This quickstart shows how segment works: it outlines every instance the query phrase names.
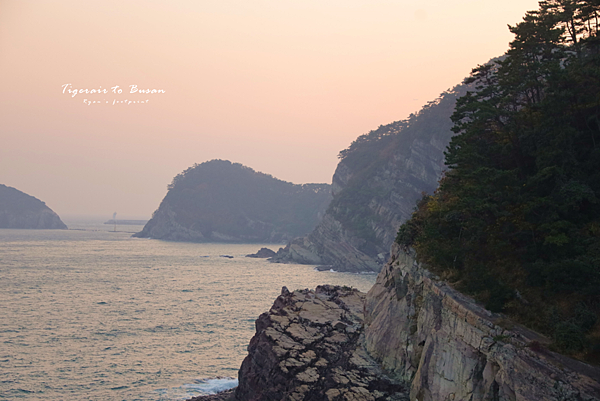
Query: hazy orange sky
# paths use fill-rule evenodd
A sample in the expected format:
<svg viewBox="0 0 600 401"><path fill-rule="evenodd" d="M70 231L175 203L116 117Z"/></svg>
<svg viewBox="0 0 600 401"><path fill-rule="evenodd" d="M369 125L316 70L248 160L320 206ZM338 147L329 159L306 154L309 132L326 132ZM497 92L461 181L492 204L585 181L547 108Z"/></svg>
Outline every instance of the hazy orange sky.
<svg viewBox="0 0 600 401"><path fill-rule="evenodd" d="M235 161L293 183L330 182L338 160L336 155L362 133L407 116L467 76L471 68L505 52L512 37L506 25L518 23L526 11L538 8L535 0L431 0L419 1L389 0L301 0L136 1L90 0L0 0L0 182L36 196L62 216L79 214L127 217L149 217L163 198L171 178L193 164L217 158ZM108 89L108 94L62 93L66 83L74 89ZM145 89L163 89L165 94L129 94L130 84ZM113 104L124 100L144 101L148 103ZM110 91L116 86L124 91L120 94ZM101 102L86 105L85 100Z"/></svg>

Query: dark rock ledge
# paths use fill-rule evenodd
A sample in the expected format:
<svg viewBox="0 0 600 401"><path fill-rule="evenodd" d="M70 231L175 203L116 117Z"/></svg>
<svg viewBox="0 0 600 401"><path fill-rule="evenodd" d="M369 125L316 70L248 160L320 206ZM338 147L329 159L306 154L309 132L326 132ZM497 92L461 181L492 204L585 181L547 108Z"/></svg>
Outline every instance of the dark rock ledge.
<svg viewBox="0 0 600 401"><path fill-rule="evenodd" d="M262 247L258 252L254 254L250 254L246 255L246 257L255 258L270 258L275 256L276 254L274 251L268 248Z"/></svg>

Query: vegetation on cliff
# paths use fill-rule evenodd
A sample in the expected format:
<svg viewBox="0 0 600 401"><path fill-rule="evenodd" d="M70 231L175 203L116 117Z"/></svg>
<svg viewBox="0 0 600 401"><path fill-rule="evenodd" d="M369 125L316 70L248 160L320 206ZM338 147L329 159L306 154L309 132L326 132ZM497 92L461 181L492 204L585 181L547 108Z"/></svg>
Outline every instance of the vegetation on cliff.
<svg viewBox="0 0 600 401"><path fill-rule="evenodd" d="M357 249L374 258L380 252L387 252L391 243L384 243L382 233L378 233L379 223L383 217L378 213L377 206L388 203L396 191L408 197L410 190L395 191L386 179L386 168L396 160L410 160L411 154L426 150L410 144L427 144L434 137L449 139L452 133L452 122L450 118L457 98L467 91L463 84L443 93L436 99L427 103L417 114L411 114L408 119L394 122L360 136L346 149L339 153L340 162L353 172L351 178L340 192L335 195L327 211L349 231L362 241ZM421 178L416 174L394 181L402 181L410 187L418 188L417 193L434 190L435 174L428 174L434 177L430 184L424 177L428 173L423 173ZM418 157L435 159L435 155L423 154Z"/></svg>
<svg viewBox="0 0 600 401"><path fill-rule="evenodd" d="M475 85L476 89L459 99L453 117L455 135L446 153L446 162L450 169L442 180L436 194L421 199L412 218L401 227L397 239L402 246L415 246L420 260L464 290L474 295L492 311L502 311L552 336L556 349L597 361L600 352L600 139L600 3L589 0L550 0L541 2L538 10L527 13L522 22L509 29L516 35L504 59L475 68L466 83Z"/></svg>
<svg viewBox="0 0 600 401"><path fill-rule="evenodd" d="M14 188L0 184L0 228L44 229L66 229L67 227L60 219L58 215L49 208L45 203L38 199Z"/></svg>
<svg viewBox="0 0 600 401"><path fill-rule="evenodd" d="M240 164L222 160L212 160L189 168L174 178L165 197L151 219L137 236L173 240L210 241L282 242L307 233L314 228L331 200L330 184L312 184L296 185L253 170Z"/></svg>

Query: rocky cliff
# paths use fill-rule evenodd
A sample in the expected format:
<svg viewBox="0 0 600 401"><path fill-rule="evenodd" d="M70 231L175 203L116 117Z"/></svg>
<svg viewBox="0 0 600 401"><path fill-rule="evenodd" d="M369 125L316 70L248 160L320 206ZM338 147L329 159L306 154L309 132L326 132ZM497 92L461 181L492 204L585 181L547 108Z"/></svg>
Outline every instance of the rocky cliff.
<svg viewBox="0 0 600 401"><path fill-rule="evenodd" d="M432 401L450 400L489 401L600 401L600 369L552 352L545 348L545 338L518 325L512 324L502 315L491 313L433 276L415 261L414 256L393 245L390 259L378 276L376 283L367 295L349 288L321 286L314 291L305 290L290 292L284 287L270 311L261 315L256 322L256 332L248 348L249 353L239 370L239 387L233 392L196 400L235 400L240 401L275 400L353 400L358 401L391 400Z"/></svg>
<svg viewBox="0 0 600 401"><path fill-rule="evenodd" d="M134 236L177 241L205 242L260 242L281 243L311 231L323 215L331 199L330 184L312 184L296 185L253 170L240 164L222 160L213 160L192 167L175 177L167 194L142 231Z"/></svg>
<svg viewBox="0 0 600 401"><path fill-rule="evenodd" d="M410 386L410 399L422 401L453 400L574 400L600 400L600 369L549 351L544 346L548 341L543 337L522 327L511 323L501 315L489 312L443 282L438 281L409 254L393 245L391 258L379 275L376 283L367 296L365 306L365 330L366 348L371 355L391 377Z"/></svg>
<svg viewBox="0 0 600 401"><path fill-rule="evenodd" d="M360 137L346 150L340 153L341 158L332 180L333 199L324 217L313 231L305 237L294 239L273 258L273 262L323 265L338 271L379 271L389 255L389 249L395 238L399 227L412 213L423 192L433 193L445 167L443 153L452 136L450 116L453 112L456 99L466 91L465 86L458 86L427 105L416 115L412 115L408 120L400 121L387 125Z"/></svg>
<svg viewBox="0 0 600 401"><path fill-rule="evenodd" d="M35 229L67 229L67 226L61 221L60 217L43 202L36 198L11 187L0 184L0 228Z"/></svg>
<svg viewBox="0 0 600 401"><path fill-rule="evenodd" d="M249 401L284 400L328 401L339 400L408 400L406 388L385 376L381 370L364 350L363 307L365 294L352 289L329 286L318 286L314 292L309 290L289 292L285 287L269 312L262 314L256 322L256 334L252 339L248 348L249 354L242 363L239 374L239 385L235 392L235 399Z"/></svg>

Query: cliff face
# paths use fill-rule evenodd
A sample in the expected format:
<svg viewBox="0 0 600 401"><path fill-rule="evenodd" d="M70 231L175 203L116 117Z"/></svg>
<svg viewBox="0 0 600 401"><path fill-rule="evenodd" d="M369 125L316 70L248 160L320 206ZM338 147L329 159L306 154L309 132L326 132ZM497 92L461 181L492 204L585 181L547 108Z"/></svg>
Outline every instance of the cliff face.
<svg viewBox="0 0 600 401"><path fill-rule="evenodd" d="M239 386L231 400L244 401L267 400L348 400L363 401L386 400L437 401L445 400L494 401L600 401L600 369L549 351L544 348L545 338L520 326L508 324L506 318L483 309L472 300L433 278L431 274L416 263L413 257L394 245L388 262L378 276L376 283L367 295L347 288L322 286L313 291L304 290L290 293L285 287L269 312L262 314L256 322L256 334L251 340L246 357L239 372Z"/></svg>
<svg viewBox="0 0 600 401"><path fill-rule="evenodd" d="M466 90L462 87L458 87L452 92L445 93L437 102L432 102L417 115L406 121L400 121L381 127L377 130L358 138L349 149L341 153L342 158L333 177L332 184L333 199L324 217L313 231L305 237L294 239L273 258L272 262L326 265L338 271L379 271L389 255L389 249L395 238L399 227L412 213L423 192L433 193L445 167L443 153L452 136L450 117L457 97Z"/></svg>
<svg viewBox="0 0 600 401"><path fill-rule="evenodd" d="M179 241L203 242L264 242L281 243L310 232L321 218L331 199L330 186L326 184L311 184L297 185L279 180L269 175L257 172L240 164L222 160L214 160L192 167L175 177L167 194L154 214L142 231L134 236Z"/></svg>
<svg viewBox="0 0 600 401"><path fill-rule="evenodd" d="M67 229L67 226L61 221L60 217L43 202L36 198L11 187L0 184L0 228L27 229Z"/></svg>
<svg viewBox="0 0 600 401"><path fill-rule="evenodd" d="M469 298L433 278L429 272L418 265L413 257L394 245L391 258L377 278L377 282L368 294L365 306L365 334L367 350L392 377L410 385L410 399L419 401L456 400L600 400L600 369L548 351L543 346L544 338L519 326L508 327L505 319L482 308Z"/></svg>

